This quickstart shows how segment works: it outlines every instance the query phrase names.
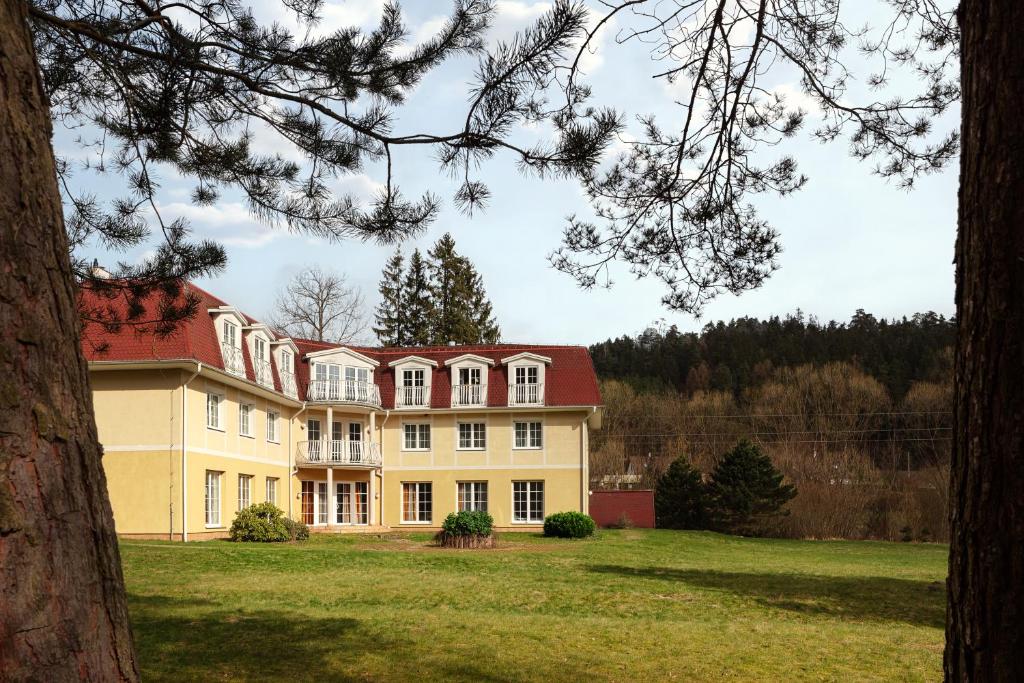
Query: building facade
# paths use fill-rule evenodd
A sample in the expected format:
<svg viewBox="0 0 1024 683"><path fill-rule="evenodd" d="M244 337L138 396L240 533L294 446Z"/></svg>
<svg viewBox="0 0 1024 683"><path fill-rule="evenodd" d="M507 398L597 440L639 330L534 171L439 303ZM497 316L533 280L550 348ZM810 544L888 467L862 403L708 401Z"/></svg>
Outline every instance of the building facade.
<svg viewBox="0 0 1024 683"><path fill-rule="evenodd" d="M270 328L193 285L201 311L166 337L144 334L127 325L116 331L86 324L82 344L89 362L95 412L117 532L125 536L188 540L224 536L238 508L269 500L314 530L436 529L451 511L485 508L502 531L538 529L547 513L570 510L588 511L588 433L601 425L601 400L590 356L584 347L509 344L404 348L351 347L278 337Z"/></svg>

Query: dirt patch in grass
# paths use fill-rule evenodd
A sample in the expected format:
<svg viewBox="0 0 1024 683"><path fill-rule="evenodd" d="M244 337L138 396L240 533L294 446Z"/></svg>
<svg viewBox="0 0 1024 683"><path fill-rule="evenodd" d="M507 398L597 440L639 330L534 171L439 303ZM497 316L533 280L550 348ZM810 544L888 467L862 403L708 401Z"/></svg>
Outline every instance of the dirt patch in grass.
<svg viewBox="0 0 1024 683"><path fill-rule="evenodd" d="M442 547L432 540L417 539L401 535L382 534L371 541L369 539L354 546L359 550L394 552L475 553L497 553L518 552L539 553L552 552L566 549L566 543L539 543L513 539L509 540L507 534L498 536L494 547L465 549Z"/></svg>

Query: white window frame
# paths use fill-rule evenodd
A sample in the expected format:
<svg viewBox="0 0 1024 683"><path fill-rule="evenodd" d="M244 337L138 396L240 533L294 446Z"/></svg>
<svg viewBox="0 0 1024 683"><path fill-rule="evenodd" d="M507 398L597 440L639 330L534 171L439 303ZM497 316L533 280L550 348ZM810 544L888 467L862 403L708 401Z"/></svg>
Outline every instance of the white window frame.
<svg viewBox="0 0 1024 683"><path fill-rule="evenodd" d="M239 434L244 437L253 438L253 416L255 412L255 404L244 402L239 402Z"/></svg>
<svg viewBox="0 0 1024 683"><path fill-rule="evenodd" d="M457 433L456 450L468 451L466 450L481 451L486 450L487 446L487 422L481 422L461 421L457 423ZM463 429L464 425L470 428L469 446L463 446ZM482 430L476 428L481 426Z"/></svg>
<svg viewBox="0 0 1024 683"><path fill-rule="evenodd" d="M223 472L210 470L206 470L206 476L204 488L204 500L205 528L222 528L222 514L221 483Z"/></svg>
<svg viewBox="0 0 1024 683"><path fill-rule="evenodd" d="M402 422L401 445L401 450L409 452L426 452L431 450L432 446L432 426L430 422L418 421ZM415 445L409 447L407 437L409 428L414 428L415 434L414 440ZM426 435L426 445L424 445L424 427Z"/></svg>
<svg viewBox="0 0 1024 683"><path fill-rule="evenodd" d="M458 481L456 484L456 507L457 511L471 510L488 511L488 481Z"/></svg>
<svg viewBox="0 0 1024 683"><path fill-rule="evenodd" d="M274 477L268 477L265 478L265 501L277 505L277 484L280 478Z"/></svg>
<svg viewBox="0 0 1024 683"><path fill-rule="evenodd" d="M517 419L513 421L512 432L513 442L512 446L513 450L542 450L544 446L544 427L543 420L537 419ZM525 425L525 440L520 446L519 433L519 425ZM536 431L533 429L536 425Z"/></svg>
<svg viewBox="0 0 1024 683"><path fill-rule="evenodd" d="M266 441L273 443L279 443L279 439L277 425L280 414L274 410L267 410L266 415Z"/></svg>
<svg viewBox="0 0 1024 683"><path fill-rule="evenodd" d="M542 524L544 520L546 502L545 499L545 480L513 480L512 485L512 524ZM519 516L516 506L516 489L517 485L523 485L525 488L525 494L526 514L525 518ZM540 497L540 518L532 517L533 501L538 492Z"/></svg>
<svg viewBox="0 0 1024 683"><path fill-rule="evenodd" d="M224 432L223 421L223 413L222 406L225 399L224 395L218 392L212 391L207 391L207 428ZM211 409L211 399L216 399L216 401L212 412ZM211 422L211 416L215 417L214 422Z"/></svg>
<svg viewBox="0 0 1024 683"><path fill-rule="evenodd" d="M237 490L238 494L237 509L240 511L252 505L252 487L253 475L243 474L238 474L238 485Z"/></svg>
<svg viewBox="0 0 1024 683"><path fill-rule="evenodd" d="M433 499L432 482L420 482L401 482L401 493L402 497L400 501L401 511L401 524L431 525L433 517ZM405 492L408 485L414 487L416 499L413 504L416 514L417 519L411 520L406 518ZM420 511L420 498L422 491L421 487L428 487L425 489L429 492L430 502L429 518L425 519L419 519Z"/></svg>

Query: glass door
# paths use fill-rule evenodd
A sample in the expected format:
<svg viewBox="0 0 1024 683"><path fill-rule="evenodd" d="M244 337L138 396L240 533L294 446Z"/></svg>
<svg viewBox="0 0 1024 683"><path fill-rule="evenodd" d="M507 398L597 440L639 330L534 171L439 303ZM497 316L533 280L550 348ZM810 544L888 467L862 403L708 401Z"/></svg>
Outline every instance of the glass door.
<svg viewBox="0 0 1024 683"><path fill-rule="evenodd" d="M349 447L349 454L350 462L362 462L362 422L350 422L349 425L348 443Z"/></svg>
<svg viewBox="0 0 1024 683"><path fill-rule="evenodd" d="M317 482L317 523L324 525L328 524L328 487L326 482Z"/></svg>
<svg viewBox="0 0 1024 683"><path fill-rule="evenodd" d="M301 508L302 522L307 525L313 525L315 522L314 507L315 503L314 494L314 482L310 481L301 481Z"/></svg>
<svg viewBox="0 0 1024 683"><path fill-rule="evenodd" d="M352 524L352 483L348 482L340 482L336 484L336 523L341 524Z"/></svg>
<svg viewBox="0 0 1024 683"><path fill-rule="evenodd" d="M343 439L342 422L338 421L333 421L332 426L330 447L331 459L334 462L340 462L345 461L343 448L344 444Z"/></svg>
<svg viewBox="0 0 1024 683"><path fill-rule="evenodd" d="M368 525L368 482L363 482L355 482L355 505L354 518L353 523L361 525Z"/></svg>

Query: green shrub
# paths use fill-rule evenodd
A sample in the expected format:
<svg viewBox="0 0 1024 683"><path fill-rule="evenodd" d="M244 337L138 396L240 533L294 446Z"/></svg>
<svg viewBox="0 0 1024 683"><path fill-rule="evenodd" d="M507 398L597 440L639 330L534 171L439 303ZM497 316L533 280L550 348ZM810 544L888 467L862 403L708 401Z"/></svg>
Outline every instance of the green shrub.
<svg viewBox="0 0 1024 683"><path fill-rule="evenodd" d="M707 488L712 528L729 533L748 535L769 535L774 531L780 517L789 513L782 508L798 493L793 486L782 483L783 476L774 466L769 457L749 441L744 440L720 459L711 475Z"/></svg>
<svg viewBox="0 0 1024 683"><path fill-rule="evenodd" d="M303 541L309 539L309 529L307 525L301 522L293 520L285 517L283 521L289 537L293 541Z"/></svg>
<svg viewBox="0 0 1024 683"><path fill-rule="evenodd" d="M284 513L272 503L266 502L252 505L237 512L229 532L231 541L262 542L281 542L289 540L289 533L284 521Z"/></svg>
<svg viewBox="0 0 1024 683"><path fill-rule="evenodd" d="M698 530L708 528L707 492L700 473L684 458L679 458L673 462L657 482L655 490L655 504L656 524L657 528Z"/></svg>
<svg viewBox="0 0 1024 683"><path fill-rule="evenodd" d="M565 538L583 538L593 535L596 529L596 524L590 516L579 512L570 511L557 513L547 516L544 521L544 535Z"/></svg>
<svg viewBox="0 0 1024 683"><path fill-rule="evenodd" d="M473 511L465 510L457 513L451 513L447 516L442 525L442 532L452 536L488 536L492 534L493 518L487 511Z"/></svg>

